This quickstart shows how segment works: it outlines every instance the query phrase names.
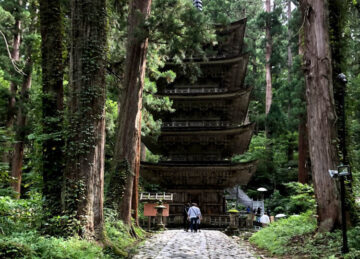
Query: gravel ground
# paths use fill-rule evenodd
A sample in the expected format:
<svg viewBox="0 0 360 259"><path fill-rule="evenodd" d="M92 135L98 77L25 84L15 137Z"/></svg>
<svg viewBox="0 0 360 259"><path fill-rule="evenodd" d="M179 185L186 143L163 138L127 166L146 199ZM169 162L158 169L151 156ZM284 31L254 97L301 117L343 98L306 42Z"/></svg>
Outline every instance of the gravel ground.
<svg viewBox="0 0 360 259"><path fill-rule="evenodd" d="M201 232L196 233L186 232L182 230L166 230L166 231L156 234L139 246L138 253L131 258L136 259L163 259L167 258L178 259L188 258L197 259L217 259L246 258L255 259L259 257L256 257L251 250L251 248L243 243L238 243L232 238L219 231L213 230L201 230Z"/></svg>

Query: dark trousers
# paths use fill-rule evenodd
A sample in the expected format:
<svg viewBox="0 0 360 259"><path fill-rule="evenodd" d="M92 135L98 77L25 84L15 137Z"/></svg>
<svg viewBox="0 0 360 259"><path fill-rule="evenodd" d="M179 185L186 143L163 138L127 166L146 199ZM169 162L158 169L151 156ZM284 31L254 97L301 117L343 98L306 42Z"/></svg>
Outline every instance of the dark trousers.
<svg viewBox="0 0 360 259"><path fill-rule="evenodd" d="M197 232L198 227L197 220L198 222L198 218L191 218L190 221L190 227L191 231L193 231Z"/></svg>
<svg viewBox="0 0 360 259"><path fill-rule="evenodd" d="M188 231L189 227L189 223L187 215L186 218L184 215L183 222L184 230L187 231Z"/></svg>

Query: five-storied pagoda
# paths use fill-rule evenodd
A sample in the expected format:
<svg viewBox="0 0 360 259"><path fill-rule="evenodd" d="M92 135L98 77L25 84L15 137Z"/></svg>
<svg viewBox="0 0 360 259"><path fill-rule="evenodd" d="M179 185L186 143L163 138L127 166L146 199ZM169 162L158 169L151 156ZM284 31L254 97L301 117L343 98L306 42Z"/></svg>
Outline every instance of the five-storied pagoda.
<svg viewBox="0 0 360 259"><path fill-rule="evenodd" d="M142 162L140 175L149 182L160 184L166 191L174 194L174 200L170 207L170 223L182 223L184 204L188 202L197 202L202 211L203 217L207 223L212 222L212 218L223 215L226 211L224 190L235 185L246 185L255 171L257 162L239 163L231 163L231 157L236 154L241 154L247 151L255 124L247 122L247 114L250 94L252 89L244 84L248 59L248 54L243 54L243 43L246 19L242 19L227 26L217 28L217 41L211 46L206 47L208 55L206 60L200 59L185 60L183 61L197 63L201 71L195 83L191 79L191 73L178 64L168 63L164 69L173 70L177 76L175 82L169 85L159 83L159 95L168 96L173 101L174 113L153 114L163 121L161 133L156 141L149 138L143 138L145 144L153 153L162 155L163 160L155 164Z"/></svg>

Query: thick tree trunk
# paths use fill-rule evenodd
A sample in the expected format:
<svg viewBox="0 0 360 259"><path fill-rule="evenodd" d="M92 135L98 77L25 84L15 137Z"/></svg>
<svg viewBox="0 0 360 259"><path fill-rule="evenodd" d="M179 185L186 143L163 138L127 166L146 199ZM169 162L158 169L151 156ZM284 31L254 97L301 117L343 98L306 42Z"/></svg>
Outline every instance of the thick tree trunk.
<svg viewBox="0 0 360 259"><path fill-rule="evenodd" d="M266 68L265 66L266 72L266 105L265 109L266 114L268 114L270 110L272 102L272 80L271 69L271 65L270 61L272 53L272 37L270 33L270 28L271 24L270 23L270 19L267 19L266 26L266 57L265 55L266 61ZM271 12L271 2L270 0L266 0L266 12L269 13Z"/></svg>
<svg viewBox="0 0 360 259"><path fill-rule="evenodd" d="M106 46L106 0L93 0L89 1L73 0L71 6L71 20L72 24L70 66L70 83L71 87L68 142L67 140L67 151L68 155L65 174L65 181L64 206L65 212L71 215L75 212L76 218L80 221L81 229L80 236L90 239L103 239L103 194L104 160L105 128L105 68Z"/></svg>
<svg viewBox="0 0 360 259"><path fill-rule="evenodd" d="M11 176L17 180L12 183L13 190L18 193L17 198L20 198L21 188L22 174L22 170L24 154L24 144L26 135L26 131L25 129L27 120L27 116L26 105L28 103L29 95L29 91L31 87L31 83L32 67L33 65L31 57L31 51L27 51L28 56L24 70L25 75L23 77L23 81L21 89L17 115L16 128L15 144L12 158L11 167Z"/></svg>
<svg viewBox="0 0 360 259"><path fill-rule="evenodd" d="M43 133L49 136L43 143L43 187L44 209L49 212L51 216L60 215L61 211L61 193L62 185L60 184L63 180L63 172L64 166L63 151L64 141L62 133L63 89L63 71L62 48L62 18L59 1L45 0L40 0L40 7L41 31L42 72L43 92L42 104L43 118Z"/></svg>
<svg viewBox="0 0 360 259"><path fill-rule="evenodd" d="M150 15L151 0L134 0L130 2L130 11L128 23L128 38L124 88L125 92L123 98L124 101L120 110L119 117L114 160L114 169L116 173L125 174L126 177L123 196L119 205L119 216L127 225L131 225L131 212L132 196L134 181L134 175L136 167L136 163L140 163L140 159L136 159L139 151L139 146L141 141L140 136L141 126L139 122L141 114L143 88L146 63L146 56L148 44L147 32L144 29L144 21ZM140 29L144 32L138 33Z"/></svg>
<svg viewBox="0 0 360 259"><path fill-rule="evenodd" d="M337 226L340 222L340 200L335 180L331 178L328 172L329 169L336 169L338 163L338 159L336 147L336 129L335 125L336 117L334 103L331 58L329 32L328 9L328 2L325 0L318 0L314 1L306 0L301 0L301 8L305 18L304 23L304 62L306 89L307 111L307 121L309 136L309 149L312 166L313 179L317 203L319 231L328 231Z"/></svg>

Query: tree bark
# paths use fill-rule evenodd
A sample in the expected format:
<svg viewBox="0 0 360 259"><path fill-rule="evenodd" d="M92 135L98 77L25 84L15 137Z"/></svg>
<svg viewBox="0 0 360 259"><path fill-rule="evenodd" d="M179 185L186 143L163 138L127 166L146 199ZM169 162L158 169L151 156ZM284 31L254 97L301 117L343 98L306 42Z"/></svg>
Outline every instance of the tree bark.
<svg viewBox="0 0 360 259"><path fill-rule="evenodd" d="M266 56L265 54L266 61L266 68L265 66L266 74L266 106L265 110L266 116L269 112L271 107L272 101L272 80L271 69L271 65L270 61L272 53L272 37L270 31L271 27L270 16L268 16L266 24ZM266 0L266 12L269 14L271 11L271 2L270 0Z"/></svg>
<svg viewBox="0 0 360 259"><path fill-rule="evenodd" d="M148 45L148 34L144 26L144 22L150 14L151 0L134 0L130 2L130 12L128 20L128 38L124 88L125 90L123 98L124 101L120 110L117 131L114 161L114 169L116 173L125 174L126 178L124 188L124 192L119 204L119 216L127 225L131 225L131 212L132 196L134 180L134 173L136 168L136 164L140 162L136 157L138 156L139 148L141 141L140 136L141 126L139 122L141 114L143 88L146 63L146 56Z"/></svg>
<svg viewBox="0 0 360 259"><path fill-rule="evenodd" d="M105 125L105 69L106 47L106 0L93 0L89 1L75 0L71 2L71 22L72 26L70 62L70 91L69 124L67 146L67 160L65 176L64 209L70 216L75 212L77 218L80 222L80 231L79 235L85 238L99 240L103 239L103 197L104 163Z"/></svg>
<svg viewBox="0 0 360 259"><path fill-rule="evenodd" d="M14 148L11 165L11 175L16 181L12 183L13 190L18 193L17 198L20 198L22 177L22 170L24 154L24 145L26 134L27 115L26 106L28 102L29 98L29 91L31 87L32 70L33 64L31 56L31 48L27 52L28 58L27 56L26 64L24 70L25 75L23 77L23 81L20 94L20 97L17 114L16 129L15 143Z"/></svg>
<svg viewBox="0 0 360 259"><path fill-rule="evenodd" d="M42 76L43 88L42 107L43 119L42 123L43 127L43 133L49 136L43 142L43 187L44 209L49 212L51 216L60 215L61 211L61 191L62 187L60 183L63 181L64 162L63 155L63 151L64 141L62 133L63 111L63 65L62 54L63 50L62 45L62 18L59 1L45 0L40 0L40 7L41 30Z"/></svg>
<svg viewBox="0 0 360 259"><path fill-rule="evenodd" d="M21 0L18 2L18 6L15 12L16 12L14 16L16 17L14 28L14 34L13 39L11 56L14 61L18 62L20 59L20 51L22 28L22 22L20 19L20 11L19 9L22 4ZM10 97L8 107L8 117L6 125L7 129L8 128L12 127L14 123L16 111L15 106L16 104L17 84L16 80L12 80L10 83ZM12 76L16 77L16 74Z"/></svg>
<svg viewBox="0 0 360 259"><path fill-rule="evenodd" d="M310 163L308 163L310 159L309 158L308 130L307 123L307 116L306 110L299 114L298 137L298 181L303 184L308 183L309 181L309 172L310 174L309 167ZM300 28L299 39L299 43L298 54L302 57L304 54L304 30ZM302 92L301 90L301 97L300 95L301 102L306 103L305 92L305 86ZM304 18L302 16L302 21Z"/></svg>
<svg viewBox="0 0 360 259"><path fill-rule="evenodd" d="M288 67L289 71L288 76L288 80L290 83L291 79L291 73L290 73L293 63L293 57L291 49L291 43L290 45L292 34L290 27L291 13L291 0L288 0L287 3L287 13L288 31L288 50L287 48L288 56Z"/></svg>
<svg viewBox="0 0 360 259"><path fill-rule="evenodd" d="M134 211L133 217L137 226L139 226L138 208L139 196L139 187L138 189L140 172L141 152L141 120L142 122L141 111L140 113L138 125L138 136L137 147L135 163L135 172L133 188L132 207L133 213Z"/></svg>
<svg viewBox="0 0 360 259"><path fill-rule="evenodd" d="M340 224L340 199L336 185L335 180L330 177L328 170L337 168L338 160L336 145L336 126L335 128L336 117L334 103L330 43L329 34L328 0L318 0L314 1L306 0L301 0L301 8L304 18L304 63L306 90L308 135L309 139L309 149L312 166L313 179L316 199L317 200L318 222L320 231L329 231L336 227Z"/></svg>

